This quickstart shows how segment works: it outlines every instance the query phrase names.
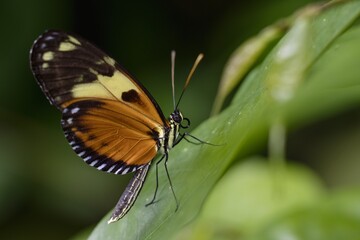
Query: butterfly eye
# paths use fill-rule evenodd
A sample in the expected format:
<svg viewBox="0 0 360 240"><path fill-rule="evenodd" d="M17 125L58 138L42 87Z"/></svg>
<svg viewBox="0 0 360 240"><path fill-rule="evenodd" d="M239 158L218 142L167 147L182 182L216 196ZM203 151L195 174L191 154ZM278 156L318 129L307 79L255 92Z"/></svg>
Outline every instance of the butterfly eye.
<svg viewBox="0 0 360 240"><path fill-rule="evenodd" d="M180 124L183 120L183 117L180 111L177 110L175 111L171 114L171 118L176 124Z"/></svg>

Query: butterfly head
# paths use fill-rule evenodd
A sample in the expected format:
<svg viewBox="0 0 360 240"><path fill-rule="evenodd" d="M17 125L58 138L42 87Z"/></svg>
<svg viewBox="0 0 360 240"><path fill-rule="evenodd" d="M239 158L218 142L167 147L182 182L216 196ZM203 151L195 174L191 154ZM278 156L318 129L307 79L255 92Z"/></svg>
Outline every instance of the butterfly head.
<svg viewBox="0 0 360 240"><path fill-rule="evenodd" d="M183 121L183 116L179 109L177 109L171 114L170 118L172 119L177 123L181 123L182 119Z"/></svg>
<svg viewBox="0 0 360 240"><path fill-rule="evenodd" d="M184 117L179 109L177 109L170 115L169 120L170 124L173 125L177 126L184 129L189 127L190 125L190 121L189 119Z"/></svg>
<svg viewBox="0 0 360 240"><path fill-rule="evenodd" d="M184 118L181 112L179 112L181 111L177 109L170 115L169 120L170 124L174 124L175 125L180 126Z"/></svg>

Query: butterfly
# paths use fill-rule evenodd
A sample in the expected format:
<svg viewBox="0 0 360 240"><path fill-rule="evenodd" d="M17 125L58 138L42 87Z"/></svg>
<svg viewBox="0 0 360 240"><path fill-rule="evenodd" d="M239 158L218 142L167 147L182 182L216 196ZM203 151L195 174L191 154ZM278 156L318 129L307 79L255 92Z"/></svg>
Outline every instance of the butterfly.
<svg viewBox="0 0 360 240"><path fill-rule="evenodd" d="M178 208L178 204L167 169L168 154L170 149L188 136L192 137L201 142L202 141L186 133L180 133L180 129L189 127L190 123L189 119L185 118L177 107L195 69L203 57L202 53L197 58L184 86L177 104L175 103L174 84L174 72L175 52L172 52L172 79L174 110L167 119L158 104L146 88L118 63L101 50L81 37L61 31L53 30L48 30L35 41L30 52L30 66L38 84L52 105L59 109L62 113L61 126L70 145L77 155L91 166L109 173L120 174L135 173L119 200L108 223L114 222L122 218L128 212L135 201L142 187L153 159L160 153L162 156L155 166L165 158L165 168L169 181ZM156 184L155 194L150 204L155 202L158 184Z"/></svg>

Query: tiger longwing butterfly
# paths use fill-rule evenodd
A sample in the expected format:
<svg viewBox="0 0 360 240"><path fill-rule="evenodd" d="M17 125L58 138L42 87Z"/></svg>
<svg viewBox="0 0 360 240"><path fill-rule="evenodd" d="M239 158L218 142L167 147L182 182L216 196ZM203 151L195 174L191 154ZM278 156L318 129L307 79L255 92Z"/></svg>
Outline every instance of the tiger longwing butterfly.
<svg viewBox="0 0 360 240"><path fill-rule="evenodd" d="M56 30L48 30L34 42L30 54L31 69L40 87L52 105L56 106L62 113L61 125L68 141L73 150L89 165L106 172L117 174L135 173L119 200L108 223L114 222L120 219L129 211L141 189L152 161L159 152L163 155L160 161L165 158L165 169L178 207L178 205L169 176L166 164L169 150L187 135L179 132L180 128L186 128L190 123L188 119L183 117L175 103L174 90L174 64L175 54L172 52L172 77L174 112L166 119L158 104L145 87L114 60L102 51L81 37ZM179 99L180 100L196 67L204 55L200 54L191 70ZM156 186L154 197L150 203L154 202L157 190ZM181 125L185 119L188 125Z"/></svg>

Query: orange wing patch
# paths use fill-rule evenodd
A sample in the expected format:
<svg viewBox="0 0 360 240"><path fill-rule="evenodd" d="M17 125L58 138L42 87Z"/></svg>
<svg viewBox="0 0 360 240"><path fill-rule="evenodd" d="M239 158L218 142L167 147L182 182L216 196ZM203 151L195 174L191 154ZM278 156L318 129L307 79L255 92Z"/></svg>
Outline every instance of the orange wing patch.
<svg viewBox="0 0 360 240"><path fill-rule="evenodd" d="M90 165L95 167L101 170L118 174L125 174L136 170L149 162L156 156L158 148L156 139L163 136L164 132L162 126L150 119L145 117L135 109L130 108L121 102L109 100L98 100L85 99L73 103L63 110L63 114L62 125L67 138L74 151Z"/></svg>

